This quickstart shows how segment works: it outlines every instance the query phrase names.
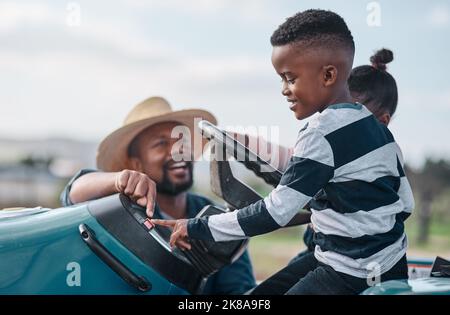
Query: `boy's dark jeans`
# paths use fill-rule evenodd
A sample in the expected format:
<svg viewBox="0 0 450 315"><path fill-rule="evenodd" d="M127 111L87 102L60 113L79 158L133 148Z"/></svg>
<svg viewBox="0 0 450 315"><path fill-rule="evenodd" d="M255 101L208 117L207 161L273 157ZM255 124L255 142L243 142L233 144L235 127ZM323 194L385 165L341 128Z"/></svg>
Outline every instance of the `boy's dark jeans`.
<svg viewBox="0 0 450 315"><path fill-rule="evenodd" d="M283 294L292 295L352 295L361 293L368 288L367 279L363 279L351 276L343 273L337 272L331 267L317 261L312 251L303 255L256 287L251 293L253 295L279 295ZM408 278L408 271L406 255L392 268L381 276L381 282L392 280Z"/></svg>

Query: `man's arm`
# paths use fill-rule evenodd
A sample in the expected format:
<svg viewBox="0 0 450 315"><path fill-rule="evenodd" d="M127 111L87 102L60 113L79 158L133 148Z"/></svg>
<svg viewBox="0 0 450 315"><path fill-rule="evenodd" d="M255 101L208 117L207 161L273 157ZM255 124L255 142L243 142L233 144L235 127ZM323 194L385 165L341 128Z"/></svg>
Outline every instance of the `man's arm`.
<svg viewBox="0 0 450 315"><path fill-rule="evenodd" d="M117 173L113 173L93 172L84 175L80 177L73 182L72 187L69 193L69 198L74 203L78 203L103 197L114 194L119 192L115 185Z"/></svg>
<svg viewBox="0 0 450 315"><path fill-rule="evenodd" d="M92 172L82 175L74 180L69 191L69 199L74 203L78 203L103 197L118 193L124 193L138 204L147 209L147 214L150 218L153 214L154 206L156 195L156 185L146 174L130 170L124 170L120 172Z"/></svg>
<svg viewBox="0 0 450 315"><path fill-rule="evenodd" d="M98 170L90 169L81 169L73 176L65 186L63 190L60 195L60 201L62 206L65 207L70 206L74 204L70 197L70 191L71 193L73 183L79 178L87 174L91 173L98 172Z"/></svg>

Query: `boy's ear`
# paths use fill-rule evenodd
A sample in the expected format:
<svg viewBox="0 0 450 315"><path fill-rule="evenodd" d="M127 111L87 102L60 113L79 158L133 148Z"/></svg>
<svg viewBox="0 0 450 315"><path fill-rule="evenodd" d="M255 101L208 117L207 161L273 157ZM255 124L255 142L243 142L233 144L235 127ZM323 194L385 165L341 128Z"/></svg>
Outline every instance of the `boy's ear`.
<svg viewBox="0 0 450 315"><path fill-rule="evenodd" d="M333 85L337 80L338 70L335 66L331 65L328 65L323 67L323 81L324 87L327 87Z"/></svg>

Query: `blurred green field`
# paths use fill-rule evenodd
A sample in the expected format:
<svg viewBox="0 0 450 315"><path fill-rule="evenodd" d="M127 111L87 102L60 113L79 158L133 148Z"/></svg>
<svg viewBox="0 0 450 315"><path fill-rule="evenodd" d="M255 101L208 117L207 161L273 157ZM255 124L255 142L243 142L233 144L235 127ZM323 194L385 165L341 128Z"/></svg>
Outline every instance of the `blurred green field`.
<svg viewBox="0 0 450 315"><path fill-rule="evenodd" d="M299 252L306 249L301 238L303 234L304 228L295 227L276 231L265 235L254 237L250 240L249 246L249 250L256 278L259 281L263 280L283 267Z"/></svg>

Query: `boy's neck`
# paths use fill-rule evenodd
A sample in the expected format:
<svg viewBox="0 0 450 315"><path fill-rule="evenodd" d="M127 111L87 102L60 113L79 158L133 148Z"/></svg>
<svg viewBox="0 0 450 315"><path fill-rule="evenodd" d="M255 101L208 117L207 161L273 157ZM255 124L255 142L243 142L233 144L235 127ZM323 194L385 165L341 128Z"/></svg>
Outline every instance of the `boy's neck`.
<svg viewBox="0 0 450 315"><path fill-rule="evenodd" d="M337 95L333 98L330 101L327 107L335 104L350 103L354 103L353 99L348 88L348 87L344 89L343 89L341 93Z"/></svg>

